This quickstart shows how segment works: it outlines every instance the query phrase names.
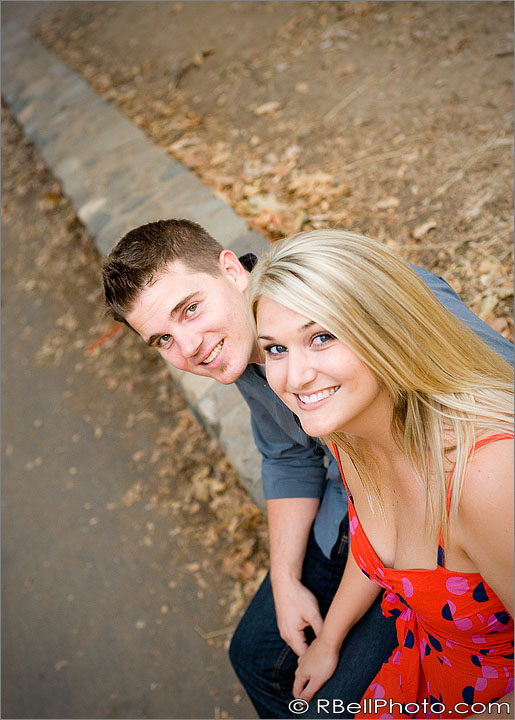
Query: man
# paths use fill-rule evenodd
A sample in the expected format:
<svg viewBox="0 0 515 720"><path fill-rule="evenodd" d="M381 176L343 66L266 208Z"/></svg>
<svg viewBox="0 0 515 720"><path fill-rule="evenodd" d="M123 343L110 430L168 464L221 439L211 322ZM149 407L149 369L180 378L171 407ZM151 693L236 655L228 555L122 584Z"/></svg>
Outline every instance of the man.
<svg viewBox="0 0 515 720"><path fill-rule="evenodd" d="M133 328L172 365L187 372L216 379L223 384L235 383L251 409L253 435L263 458L262 471L269 523L271 570L248 609L231 641L230 660L261 718L289 718L303 708L293 702L292 689L297 660L320 629L340 581L347 557L347 504L336 464L322 443L304 434L294 414L274 395L267 384L246 299L249 275L256 258L250 254L240 258L222 247L197 224L184 220L170 220L147 224L128 233L112 251L103 268L105 296L111 316ZM317 693L304 717L351 716L345 709L350 702L358 702L385 659L397 642L393 623L382 616L379 599L347 636L336 673ZM468 310L444 280L420 268L414 268L439 300L495 349L511 360L512 345Z"/></svg>

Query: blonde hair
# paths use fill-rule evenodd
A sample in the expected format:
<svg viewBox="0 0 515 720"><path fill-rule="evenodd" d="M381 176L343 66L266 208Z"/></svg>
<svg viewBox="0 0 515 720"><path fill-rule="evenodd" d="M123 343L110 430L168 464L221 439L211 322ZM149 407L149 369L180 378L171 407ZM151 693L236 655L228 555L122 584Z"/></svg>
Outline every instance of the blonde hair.
<svg viewBox="0 0 515 720"><path fill-rule="evenodd" d="M250 281L249 298L254 321L259 298L264 295L319 324L350 348L388 390L393 402L391 427L394 437L412 465L415 475L426 491L426 520L447 534L446 492L449 477L445 465L446 455L455 450L455 464L449 515L455 517L472 448L478 437L486 432L511 432L513 427L513 372L510 365L446 310L411 268L380 243L362 235L339 230L325 229L296 234L274 244L253 270ZM349 454L358 471L371 503L374 498L383 512L380 488L373 472L373 458L366 457L343 432L333 432L327 438ZM432 476L437 481L432 492Z"/></svg>

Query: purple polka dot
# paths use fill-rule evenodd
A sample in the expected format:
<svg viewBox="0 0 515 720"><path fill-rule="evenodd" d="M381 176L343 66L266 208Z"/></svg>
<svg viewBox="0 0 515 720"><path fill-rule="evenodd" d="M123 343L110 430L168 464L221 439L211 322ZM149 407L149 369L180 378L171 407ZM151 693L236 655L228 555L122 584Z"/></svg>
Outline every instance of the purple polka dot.
<svg viewBox="0 0 515 720"><path fill-rule="evenodd" d="M356 516L353 516L349 524L349 526L351 534L354 534L358 524L358 521Z"/></svg>
<svg viewBox="0 0 515 720"><path fill-rule="evenodd" d="M410 620L412 616L412 611L409 607L405 607L402 611L399 617L400 619L405 620Z"/></svg>
<svg viewBox="0 0 515 720"><path fill-rule="evenodd" d="M477 614L477 618L481 621L479 622L484 623L484 616L482 614L478 613Z"/></svg>
<svg viewBox="0 0 515 720"><path fill-rule="evenodd" d="M425 638L424 637L420 643L420 656L422 660L425 656L425 649L428 643L427 642Z"/></svg>
<svg viewBox="0 0 515 720"><path fill-rule="evenodd" d="M467 579L463 577L451 577L447 579L446 583L446 587L448 591L455 595L462 595L468 591L469 587Z"/></svg>
<svg viewBox="0 0 515 720"><path fill-rule="evenodd" d="M452 667L452 663L449 660L444 654L442 657L442 658L445 664L451 667Z"/></svg>
<svg viewBox="0 0 515 720"><path fill-rule="evenodd" d="M482 668L482 674L484 678L498 678L498 674L497 670L493 667L491 666L483 665Z"/></svg>
<svg viewBox="0 0 515 720"><path fill-rule="evenodd" d="M397 600L397 596L393 593L392 592L389 592L385 593L384 599L388 602L392 604L395 604Z"/></svg>
<svg viewBox="0 0 515 720"><path fill-rule="evenodd" d="M474 643L479 644L485 644L487 639L479 635L475 635L471 638Z"/></svg>
<svg viewBox="0 0 515 720"><path fill-rule="evenodd" d="M401 657L401 653L399 649L397 649L392 657L392 663L396 665L400 665Z"/></svg>
<svg viewBox="0 0 515 720"><path fill-rule="evenodd" d="M390 714L381 714L383 715L379 716L379 720L393 720L394 716Z"/></svg>
<svg viewBox="0 0 515 720"><path fill-rule="evenodd" d="M384 578L385 576L383 571L381 567L378 566L376 570L376 572L382 576Z"/></svg>
<svg viewBox="0 0 515 720"><path fill-rule="evenodd" d="M504 692L505 695L511 693L514 689L514 679L513 677L509 678L509 679Z"/></svg>
<svg viewBox="0 0 515 720"><path fill-rule="evenodd" d="M506 626L499 621L496 615L492 614L488 619L487 624L490 632L496 632L503 631Z"/></svg>
<svg viewBox="0 0 515 720"><path fill-rule="evenodd" d="M488 683L486 678L477 678L475 685L475 690L480 691L486 689Z"/></svg>
<svg viewBox="0 0 515 720"><path fill-rule="evenodd" d="M456 611L456 605L450 600L448 600L447 603L452 615L453 613L453 616Z"/></svg>
<svg viewBox="0 0 515 720"><path fill-rule="evenodd" d="M411 582L408 578L404 577L403 576L402 581L402 582L404 593L407 597L411 597L413 594L413 587Z"/></svg>
<svg viewBox="0 0 515 720"><path fill-rule="evenodd" d="M470 618L458 618L453 620L455 625L460 631L465 632L469 630L470 630L473 625L473 624Z"/></svg>
<svg viewBox="0 0 515 720"><path fill-rule="evenodd" d="M385 691L384 687L377 683L375 683L371 686L371 690L373 687L374 691L373 699L381 699L385 696Z"/></svg>

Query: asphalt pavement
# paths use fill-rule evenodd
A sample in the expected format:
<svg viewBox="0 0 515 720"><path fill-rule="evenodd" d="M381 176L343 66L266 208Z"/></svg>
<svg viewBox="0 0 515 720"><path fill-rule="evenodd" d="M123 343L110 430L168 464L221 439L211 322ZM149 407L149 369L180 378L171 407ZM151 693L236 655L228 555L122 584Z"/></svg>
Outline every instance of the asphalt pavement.
<svg viewBox="0 0 515 720"><path fill-rule="evenodd" d="M209 630L228 638L219 589L214 583L200 590L193 574L183 573L178 566L206 559L185 547L169 516L161 516L151 504L120 502L129 489L141 481L141 469L131 460L135 447L153 447L156 429L147 423L119 432L138 411L137 400L120 387L107 394L103 378L90 376L86 383L79 369L84 360L84 349L69 348L56 362L41 363L37 357L67 309L46 288L28 291L26 280L36 261L33 248L41 248L57 227L42 227L39 213L40 189L30 191L4 190L3 203L17 214L2 221L2 380L3 384L2 585L2 718L248 718L256 716L232 670L223 643L210 643ZM10 18L20 32L42 3L2 3L4 35ZM5 76L17 71L18 91L37 92L37 81L17 66L2 67ZM37 137L43 107L33 98L36 119L31 126ZM81 296L69 296L69 306L80 317ZM45 97L46 120L52 125L52 98ZM93 418L110 417L99 435ZM81 83L66 84L69 101ZM61 68L47 57L54 80ZM85 334L89 319L82 313ZM18 115L27 105L22 102L16 109Z"/></svg>
<svg viewBox="0 0 515 720"><path fill-rule="evenodd" d="M155 428L147 421L127 430L127 418L139 412L138 400L120 388L107 394L102 377L84 379L78 370L85 356L80 348L63 354L58 364L38 362L37 356L65 310L47 291L26 292L23 274L31 269L26 261L20 269L20 252L27 261L26 242L43 231L34 224L34 196L27 195L25 216L2 224L2 369L3 377L2 590L2 718L202 718L255 716L234 675L224 648L211 646L201 632L225 627L217 585L206 587L199 598L195 576L180 571L186 562L201 562L203 557L185 549L171 519L143 503L123 504L122 497L143 478L141 471L131 460L135 447L155 446ZM97 417L110 417L99 436ZM81 303L80 295L69 300L72 309Z"/></svg>

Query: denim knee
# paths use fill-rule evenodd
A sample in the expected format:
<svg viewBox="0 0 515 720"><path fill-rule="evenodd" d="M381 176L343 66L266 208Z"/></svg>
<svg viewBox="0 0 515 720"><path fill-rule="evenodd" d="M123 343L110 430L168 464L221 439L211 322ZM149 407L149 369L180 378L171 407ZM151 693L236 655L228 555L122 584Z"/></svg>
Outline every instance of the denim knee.
<svg viewBox="0 0 515 720"><path fill-rule="evenodd" d="M244 632L241 628L242 623L240 622L237 627L231 641L229 648L229 659L235 671L239 674L238 670L248 665L248 658L246 658L246 653L248 656L248 645L245 641Z"/></svg>

